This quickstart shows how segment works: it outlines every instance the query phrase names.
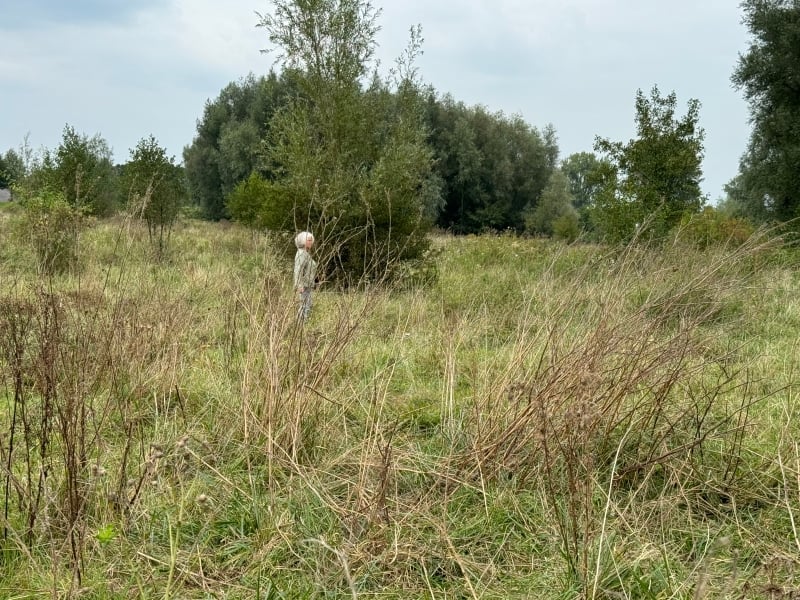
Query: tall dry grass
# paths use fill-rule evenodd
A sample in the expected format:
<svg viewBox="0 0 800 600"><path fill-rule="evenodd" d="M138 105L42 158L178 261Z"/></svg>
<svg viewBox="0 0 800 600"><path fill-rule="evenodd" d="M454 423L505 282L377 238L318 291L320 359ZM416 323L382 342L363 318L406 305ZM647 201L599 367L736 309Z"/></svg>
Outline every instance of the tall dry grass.
<svg viewBox="0 0 800 600"><path fill-rule="evenodd" d="M171 253L155 261L142 228L131 220L97 224L82 235L79 272L39 280L21 245L7 252L3 271L14 283L3 292L0 325L2 392L0 459L4 486L2 593L80 597L465 597L622 598L790 597L795 591L800 456L794 443L797 353L790 325L800 318L792 253L765 238L752 238L745 246L698 251L679 239L664 248L567 246L507 237L435 238L439 279L423 287L376 284L349 291L322 286L310 323L300 326L290 283L291 253L280 240L231 226L184 222L175 229Z"/></svg>

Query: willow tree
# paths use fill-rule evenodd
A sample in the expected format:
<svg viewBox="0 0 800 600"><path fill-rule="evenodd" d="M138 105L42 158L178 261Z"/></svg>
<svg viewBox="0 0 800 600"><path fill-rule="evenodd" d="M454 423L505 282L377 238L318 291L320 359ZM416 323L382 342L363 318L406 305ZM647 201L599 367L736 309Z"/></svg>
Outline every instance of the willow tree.
<svg viewBox="0 0 800 600"><path fill-rule="evenodd" d="M743 91L750 107L752 131L747 150L741 160L740 173L728 186L729 198L741 207L743 213L758 220L790 221L800 217L800 75L800 0L745 0L741 5L744 12L744 22L753 36L748 50L740 57L732 79L737 88ZM796 220L793 226L800 227Z"/></svg>
<svg viewBox="0 0 800 600"><path fill-rule="evenodd" d="M421 47L420 28L412 28L409 45L386 77L379 76L375 56L379 12L366 0L274 0L272 13L261 15L259 25L267 31L280 67L296 77L300 92L272 117L263 148L264 169L273 176L260 187L262 194L234 193L228 206L232 216L275 230L292 231L305 228L314 232L319 247L328 251L327 275L351 282L386 276L405 261L421 259L428 245L426 234L431 226L433 209L440 196L432 172L432 153L426 143L422 97L413 63Z"/></svg>

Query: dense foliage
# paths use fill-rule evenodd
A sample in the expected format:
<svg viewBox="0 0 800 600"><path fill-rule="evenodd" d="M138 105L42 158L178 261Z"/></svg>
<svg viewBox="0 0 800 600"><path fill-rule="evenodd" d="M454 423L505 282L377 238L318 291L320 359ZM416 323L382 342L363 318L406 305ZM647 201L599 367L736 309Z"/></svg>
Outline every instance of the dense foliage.
<svg viewBox="0 0 800 600"><path fill-rule="evenodd" d="M270 120L277 111L286 105L290 96L296 93L291 72L285 72L278 76L272 71L268 76L257 78L251 74L242 80L228 84L213 101L207 102L202 117L198 120L196 136L190 145L185 148L183 155L187 178L193 200L199 205L207 219L216 220L229 216L224 202L236 186L254 172L264 175L269 175L260 158L263 141L266 136Z"/></svg>
<svg viewBox="0 0 800 600"><path fill-rule="evenodd" d="M664 97L654 85L648 98L641 90L637 91L635 104L637 137L624 144L597 137L596 150L604 154L606 162L600 175L603 185L597 197L593 212L593 222L603 238L612 241L624 241L635 235L638 227L646 226L648 233L660 238L679 222L685 214L699 212L704 202L700 187L704 132L699 126L699 101L689 100L687 113L682 117L676 116L677 98L674 92Z"/></svg>
<svg viewBox="0 0 800 600"><path fill-rule="evenodd" d="M15 179L13 169L13 165L9 159L9 156L13 157L16 154L10 149L5 155L0 154L0 189L10 188Z"/></svg>
<svg viewBox="0 0 800 600"><path fill-rule="evenodd" d="M431 90L426 90L424 104L423 123L434 158L433 172L420 191L425 213L440 227L458 233L511 229L521 232L524 228L524 212L535 207L557 161L558 149L554 130L548 126L541 132L520 118L490 112L482 106L469 107L447 95L441 97ZM216 100L208 104L193 142L184 152L188 177L194 199L211 219L228 216L227 210L248 212L242 204L242 193L233 194L233 190L253 173L266 180L275 179L274 165L260 158L271 151L260 140L270 140L270 121L277 112L287 108L292 97L302 102L301 72L285 70L279 78L275 74L256 80L251 77L226 87ZM377 135L386 130L404 101L395 90L386 86L377 94L382 82L373 80L370 86L358 92L364 104L376 108L379 101L384 103L382 123L371 122ZM245 140L230 132L253 134Z"/></svg>
<svg viewBox="0 0 800 600"><path fill-rule="evenodd" d="M741 89L749 102L753 129L747 150L741 160L740 173L728 186L729 201L739 213L763 221L771 220L786 221L800 217L800 89L800 2L796 0L745 0L742 4L745 22L754 38L747 52L741 56L732 78L735 85Z"/></svg>
<svg viewBox="0 0 800 600"><path fill-rule="evenodd" d="M167 156L166 150L159 145L153 135L139 141L136 147L131 150L129 163L124 167L124 182L129 196L130 206L147 224L151 241L155 244L160 252L164 250L181 206L185 204L187 196L185 180L182 169L174 163L174 158Z"/></svg>
<svg viewBox="0 0 800 600"><path fill-rule="evenodd" d="M430 142L435 151L437 173L442 182L442 208L437 219L437 224L456 233L474 233L487 230L524 230L523 211L534 209L556 165L558 149L554 130L548 126L542 133L517 116L509 118L501 113L491 113L482 107L468 107L448 96L441 99L430 96L427 108L427 124Z"/></svg>
<svg viewBox="0 0 800 600"><path fill-rule="evenodd" d="M26 172L25 160L21 152L9 149L4 156L0 157L3 164L2 171L2 175L5 181L6 187L13 187L24 180Z"/></svg>
<svg viewBox="0 0 800 600"><path fill-rule="evenodd" d="M535 234L550 236L573 238L578 236L578 214L574 206L574 200L570 190L570 182L566 175L560 170L555 170L550 177L538 203L525 214L525 226L527 230Z"/></svg>
<svg viewBox="0 0 800 600"><path fill-rule="evenodd" d="M66 125L63 131L62 140L55 152L45 151L38 169L32 175L34 189L47 189L61 193L68 204L95 215L108 215L116 209L118 204L118 189L111 151L106 141L98 135L92 137L79 133L70 125Z"/></svg>
<svg viewBox="0 0 800 600"><path fill-rule="evenodd" d="M299 90L270 120L263 152L264 169L268 175L262 184L253 178L247 180L248 192L238 191L229 205L233 216L254 225L287 232L310 229L328 253L324 260L326 276L352 280L386 275L402 261L420 259L428 245L426 235L431 225L430 204L439 197L431 167L433 155L426 143L421 98L413 64L420 43L418 32L413 32L409 47L387 80L378 76L373 58L378 14L368 2L319 0L308 2L275 1L273 14L261 16L261 24L279 53L283 67L294 71ZM243 196L258 206L243 206ZM253 194L258 187L263 193Z"/></svg>
<svg viewBox="0 0 800 600"><path fill-rule="evenodd" d="M610 165L602 161L592 152L578 152L570 155L561 162L560 169L567 178L573 206L578 211L581 227L586 230L591 229L592 225L590 218L590 212L595 203L600 192L603 188L603 174L610 171Z"/></svg>

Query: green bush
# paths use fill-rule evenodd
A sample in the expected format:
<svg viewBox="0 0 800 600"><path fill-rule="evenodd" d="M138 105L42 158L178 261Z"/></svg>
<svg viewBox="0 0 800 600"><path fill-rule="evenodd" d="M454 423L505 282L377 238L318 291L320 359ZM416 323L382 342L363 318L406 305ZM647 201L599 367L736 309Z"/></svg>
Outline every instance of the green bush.
<svg viewBox="0 0 800 600"><path fill-rule="evenodd" d="M678 229L680 237L701 248L705 248L713 245L730 244L738 246L744 243L751 237L755 230L752 224L741 218L727 216L712 207L706 207L703 211L697 214L688 214L683 217Z"/></svg>
<svg viewBox="0 0 800 600"><path fill-rule="evenodd" d="M236 219L252 227L279 230L284 228L286 218L292 214L292 201L271 183L260 176L257 172L253 172L248 178L236 185L227 199L227 210Z"/></svg>
<svg viewBox="0 0 800 600"><path fill-rule="evenodd" d="M68 271L74 268L77 263L78 235L83 221L83 215L79 208L69 204L63 194L56 192L44 191L25 200L22 222L22 235L33 247L40 273L51 275Z"/></svg>
<svg viewBox="0 0 800 600"><path fill-rule="evenodd" d="M282 54L282 67L297 70L296 80L300 94L272 116L264 143L263 169L271 174L268 186L251 179L228 203L231 217L294 235L300 230L309 230L315 235L320 277L345 286L384 280L402 271L397 264L421 260L429 247L427 235L432 225L433 209L439 202L439 180L433 171L434 158L425 123L425 89L417 79L413 60L421 51L421 32L413 27L408 47L388 76L380 77L373 56L378 12L365 1L298 3L278 0L273 16L263 16L260 24ZM246 195L256 195L257 206L244 205ZM308 30L298 23L315 23Z"/></svg>
<svg viewBox="0 0 800 600"><path fill-rule="evenodd" d="M552 223L553 235L555 239L564 240L568 242L572 242L576 240L580 234L580 226L578 212L568 212L555 219Z"/></svg>
<svg viewBox="0 0 800 600"><path fill-rule="evenodd" d="M173 227L180 211L187 198L187 191L182 167L174 164L174 157L168 157L165 149L160 146L153 135L143 138L131 152L131 159L126 168L124 179L131 198L130 207L147 223L150 240L157 248L159 255L163 254L166 249Z"/></svg>

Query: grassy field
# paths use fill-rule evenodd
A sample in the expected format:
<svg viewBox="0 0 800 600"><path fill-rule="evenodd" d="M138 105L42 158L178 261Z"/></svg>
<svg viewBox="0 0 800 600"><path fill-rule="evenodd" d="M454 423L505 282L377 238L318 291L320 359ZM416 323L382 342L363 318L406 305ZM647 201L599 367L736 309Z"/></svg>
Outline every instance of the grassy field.
<svg viewBox="0 0 800 600"><path fill-rule="evenodd" d="M678 239L659 250L570 245L506 236L434 237L438 278L425 284L348 291L322 286L308 325L299 327L291 287L291 255L278 240L231 225L184 221L174 232L168 257L156 261L141 225L123 220L96 223L81 234L78 272L49 278L37 277L35 257L14 232L19 213L12 207L0 210L0 457L3 491L0 590L1 598L800 598L800 450L798 443L800 280L798 255L762 238L738 248L699 250Z"/></svg>

